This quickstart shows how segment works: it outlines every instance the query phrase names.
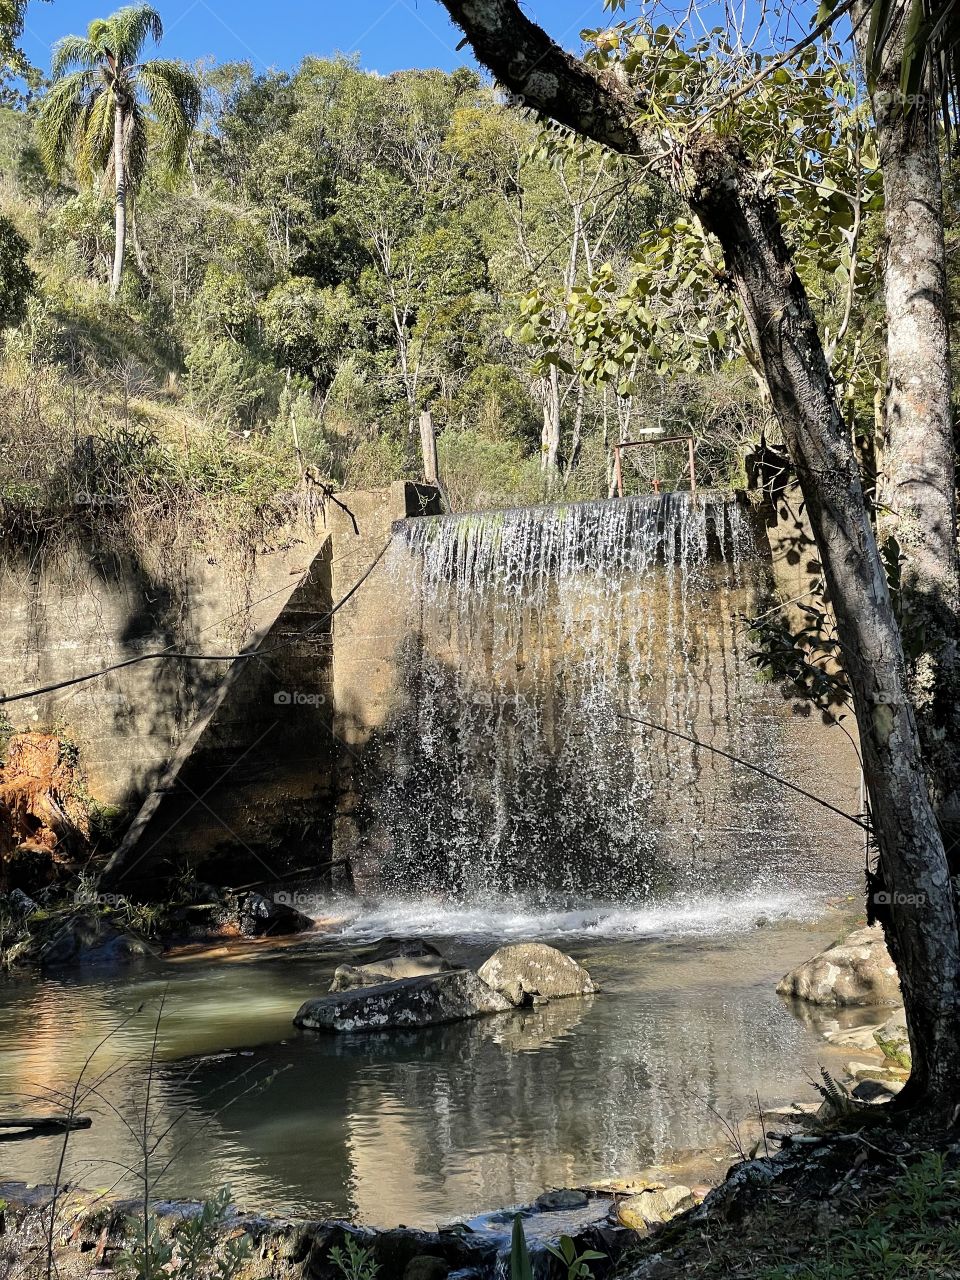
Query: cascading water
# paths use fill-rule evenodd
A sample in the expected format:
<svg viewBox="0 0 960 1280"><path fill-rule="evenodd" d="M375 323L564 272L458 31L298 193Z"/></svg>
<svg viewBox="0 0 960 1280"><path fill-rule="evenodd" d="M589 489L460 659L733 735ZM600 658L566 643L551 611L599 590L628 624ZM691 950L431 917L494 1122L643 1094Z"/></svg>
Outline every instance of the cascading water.
<svg viewBox="0 0 960 1280"><path fill-rule="evenodd" d="M391 567L398 594L415 602L417 613L402 651L400 701L365 760L363 835L355 866L359 887L390 898L440 894L472 904L508 899L542 907L590 903L631 904L783 889L808 867L810 849L837 838L813 806L773 783L692 744L623 719L624 710L792 777L801 747L780 693L759 680L750 662L742 618L758 610L770 584L752 519L733 495L665 496L407 520L396 525Z"/></svg>

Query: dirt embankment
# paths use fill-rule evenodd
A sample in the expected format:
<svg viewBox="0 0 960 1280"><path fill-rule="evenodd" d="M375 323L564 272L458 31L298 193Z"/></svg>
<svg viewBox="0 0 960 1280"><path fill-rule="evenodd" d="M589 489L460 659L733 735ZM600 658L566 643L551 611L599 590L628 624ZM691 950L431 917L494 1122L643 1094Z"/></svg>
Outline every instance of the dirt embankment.
<svg viewBox="0 0 960 1280"><path fill-rule="evenodd" d="M33 893L74 870L90 848L89 805L75 753L54 733L16 733L8 741L0 771L0 892L18 888Z"/></svg>

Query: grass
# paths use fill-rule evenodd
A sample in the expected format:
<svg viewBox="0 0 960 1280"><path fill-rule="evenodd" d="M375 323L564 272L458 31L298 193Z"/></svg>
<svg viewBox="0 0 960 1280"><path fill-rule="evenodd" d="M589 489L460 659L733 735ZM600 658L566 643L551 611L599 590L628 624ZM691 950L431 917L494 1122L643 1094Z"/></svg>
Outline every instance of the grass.
<svg viewBox="0 0 960 1280"><path fill-rule="evenodd" d="M900 1280L904 1278L960 1275L960 1175L955 1168L948 1168L944 1153L928 1153L906 1170L885 1195L805 1244L811 1255L802 1260L787 1262L764 1261L754 1273L756 1280ZM783 1231L783 1223L770 1224L778 1233Z"/></svg>
<svg viewBox="0 0 960 1280"><path fill-rule="evenodd" d="M926 1280L960 1278L960 1171L956 1149L923 1150L910 1156L908 1143L902 1143L905 1154L896 1156L896 1140L885 1150L865 1144L841 1176L835 1168L825 1186L798 1194L775 1184L733 1221L716 1215L701 1224L679 1220L623 1258L616 1275L628 1278L653 1250L679 1265L676 1275L709 1280Z"/></svg>

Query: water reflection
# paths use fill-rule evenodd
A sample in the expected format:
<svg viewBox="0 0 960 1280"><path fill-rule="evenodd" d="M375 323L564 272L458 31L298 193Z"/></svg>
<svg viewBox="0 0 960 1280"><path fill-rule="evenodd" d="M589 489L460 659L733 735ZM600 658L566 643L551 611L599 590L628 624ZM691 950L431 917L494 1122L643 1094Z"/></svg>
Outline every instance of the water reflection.
<svg viewBox="0 0 960 1280"><path fill-rule="evenodd" d="M728 936L657 941L598 939L569 947L603 985L601 996L417 1033L322 1037L296 1034L289 1020L302 999L325 988L342 951L295 948L258 963L196 962L113 979L102 977L60 983L8 982L0 987L2 1088L24 1094L65 1084L100 1037L144 1001L144 1012L125 1023L97 1057L97 1069L117 1069L105 1087L111 1103L128 1117L143 1104L146 1058L157 1005L166 991L154 1101L154 1132L173 1126L161 1154L172 1163L159 1188L166 1194L199 1195L228 1182L242 1204L278 1212L350 1215L376 1225L424 1224L531 1198L544 1188L621 1175L719 1140L716 1115L751 1113L756 1090L769 1106L805 1095L805 1080L832 1051L778 1002L773 987L783 971L833 938L836 928L783 923ZM132 1138L105 1102L89 1099L94 1126L71 1139L69 1175L89 1187L109 1187L136 1156ZM59 1148L57 1139L0 1147L3 1176L38 1181L50 1178ZM474 960L492 948L472 942L456 958Z"/></svg>

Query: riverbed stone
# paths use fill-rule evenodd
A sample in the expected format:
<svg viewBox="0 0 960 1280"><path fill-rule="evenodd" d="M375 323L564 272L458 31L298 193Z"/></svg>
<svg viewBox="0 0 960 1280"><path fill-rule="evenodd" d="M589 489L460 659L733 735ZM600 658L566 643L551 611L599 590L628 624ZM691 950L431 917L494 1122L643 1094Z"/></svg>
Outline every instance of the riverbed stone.
<svg viewBox="0 0 960 1280"><path fill-rule="evenodd" d="M334 1032L376 1031L397 1028L407 1029L442 1024L509 1010L512 1006L503 996L493 990L471 970L462 969L399 980L330 994L305 1002L294 1017L294 1025L305 1029Z"/></svg>
<svg viewBox="0 0 960 1280"><path fill-rule="evenodd" d="M330 991L337 992L381 984L406 978L419 977L449 971L453 968L443 957L436 954L396 955L376 962L359 965L340 965L335 971Z"/></svg>
<svg viewBox="0 0 960 1280"><path fill-rule="evenodd" d="M858 929L785 975L776 989L780 995L820 1005L837 1005L856 1006L898 1004L901 998L897 972L886 946L879 925Z"/></svg>
<svg viewBox="0 0 960 1280"><path fill-rule="evenodd" d="M586 969L572 958L554 947L541 943L521 943L502 946L478 970L480 978L489 986L501 994L515 1006L533 1003L535 996L550 999L595 993L597 988Z"/></svg>

